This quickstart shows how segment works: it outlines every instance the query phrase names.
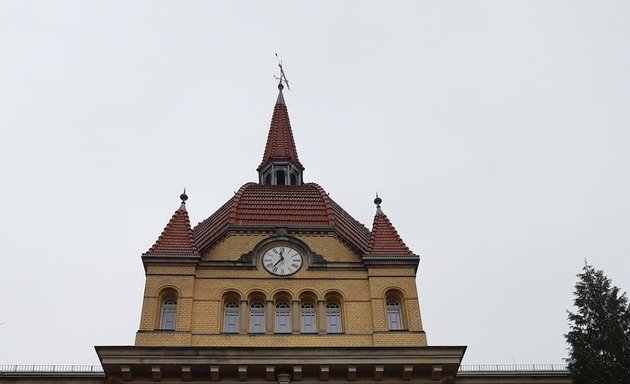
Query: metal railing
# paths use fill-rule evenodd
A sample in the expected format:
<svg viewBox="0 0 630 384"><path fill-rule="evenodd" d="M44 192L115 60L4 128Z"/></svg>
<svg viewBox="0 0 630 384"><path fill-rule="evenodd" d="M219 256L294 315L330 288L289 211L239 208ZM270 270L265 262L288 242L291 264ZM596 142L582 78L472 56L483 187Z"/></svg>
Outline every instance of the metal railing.
<svg viewBox="0 0 630 384"><path fill-rule="evenodd" d="M515 373L532 372L567 372L567 364L485 364L483 365L462 365L458 368L460 373L507 373L511 372ZM103 374L103 368L99 365L20 365L14 364L12 365L0 365L0 374L6 373L41 374L57 373L62 374L86 374L90 373Z"/></svg>
<svg viewBox="0 0 630 384"><path fill-rule="evenodd" d="M64 374L87 374L92 373L103 374L103 368L99 365L21 365L13 364L11 365L0 365L0 374L4 374L8 373L15 374L49 374L53 373Z"/></svg>
<svg viewBox="0 0 630 384"><path fill-rule="evenodd" d="M567 364L484 364L482 365L461 365L458 372L468 372L472 373L489 372L516 372L520 373L527 372L567 372Z"/></svg>

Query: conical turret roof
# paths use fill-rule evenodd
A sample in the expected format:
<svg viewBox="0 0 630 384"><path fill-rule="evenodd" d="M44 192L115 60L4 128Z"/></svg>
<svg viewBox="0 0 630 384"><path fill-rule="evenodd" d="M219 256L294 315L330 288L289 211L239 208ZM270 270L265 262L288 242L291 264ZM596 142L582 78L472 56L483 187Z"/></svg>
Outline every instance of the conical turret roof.
<svg viewBox="0 0 630 384"><path fill-rule="evenodd" d="M257 170L261 170L271 163L277 161L288 161L301 171L305 170L299 159L289 119L288 111L284 99L282 92L283 86L279 85L279 94L274 109L272 119L262 160Z"/></svg>
<svg viewBox="0 0 630 384"><path fill-rule="evenodd" d="M380 207L380 200L377 196L377 210L374 218L373 225L369 242L368 249L366 253L367 255L382 256L408 256L413 254L400 237L395 228L388 218L383 212Z"/></svg>
<svg viewBox="0 0 630 384"><path fill-rule="evenodd" d="M193 236L188 215L185 204L187 197L185 193L181 195L182 201L181 205L175 212L155 243L145 254L184 254L188 255L197 253L197 248Z"/></svg>

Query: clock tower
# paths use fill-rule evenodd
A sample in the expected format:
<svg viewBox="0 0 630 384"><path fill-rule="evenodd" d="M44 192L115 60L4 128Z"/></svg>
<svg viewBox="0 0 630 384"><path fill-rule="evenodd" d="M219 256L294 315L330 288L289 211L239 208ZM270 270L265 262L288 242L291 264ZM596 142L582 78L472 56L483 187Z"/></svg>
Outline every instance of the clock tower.
<svg viewBox="0 0 630 384"><path fill-rule="evenodd" d="M154 245L142 256L146 277L141 319L134 346L95 348L110 382L131 381L257 381L281 382L302 381L448 381L455 377L466 347L428 346L420 312L419 298L415 280L420 259L405 244L381 208L382 200L377 197L374 219L371 229L358 222L329 196L319 184L303 181L304 167L298 157L281 82L262 159L257 169L259 181L246 183L209 217L192 228L186 208L187 195L182 193L180 204Z"/></svg>

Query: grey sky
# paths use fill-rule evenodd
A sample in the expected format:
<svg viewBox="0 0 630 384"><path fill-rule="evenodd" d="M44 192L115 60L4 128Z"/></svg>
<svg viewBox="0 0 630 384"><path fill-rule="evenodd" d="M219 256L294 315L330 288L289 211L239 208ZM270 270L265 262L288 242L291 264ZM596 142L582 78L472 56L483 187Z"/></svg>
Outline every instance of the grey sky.
<svg viewBox="0 0 630 384"><path fill-rule="evenodd" d="M421 255L418 283L424 325L431 345L468 345L464 363L507 363L560 362L565 355L566 309L570 308L575 277L586 258L624 290L630 290L630 132L630 3L623 1L246 2L164 1L4 1L0 1L0 192L4 207L0 220L0 288L3 292L0 318L0 363L97 363L93 345L132 345L138 325L144 278L140 255L151 246L179 204L181 189L187 187L191 220L196 223L211 214L246 181L255 180L275 99L276 51L283 58L292 89L285 96L306 181L316 181L356 219L372 227L374 191L383 198L383 209L411 249Z"/></svg>

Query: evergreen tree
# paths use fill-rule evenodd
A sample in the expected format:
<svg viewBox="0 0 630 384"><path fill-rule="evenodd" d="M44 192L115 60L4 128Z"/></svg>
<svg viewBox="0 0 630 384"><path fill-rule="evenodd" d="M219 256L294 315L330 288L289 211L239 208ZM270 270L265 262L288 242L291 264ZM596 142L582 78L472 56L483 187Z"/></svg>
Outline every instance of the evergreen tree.
<svg viewBox="0 0 630 384"><path fill-rule="evenodd" d="M595 270L593 266L586 264L581 273L577 275L579 279L575 287L574 305L578 311L568 313L570 331L565 336L569 346L568 367L574 384L630 384L630 307L625 293L619 295L619 288L611 285L611 281L604 274L602 270Z"/></svg>

